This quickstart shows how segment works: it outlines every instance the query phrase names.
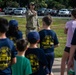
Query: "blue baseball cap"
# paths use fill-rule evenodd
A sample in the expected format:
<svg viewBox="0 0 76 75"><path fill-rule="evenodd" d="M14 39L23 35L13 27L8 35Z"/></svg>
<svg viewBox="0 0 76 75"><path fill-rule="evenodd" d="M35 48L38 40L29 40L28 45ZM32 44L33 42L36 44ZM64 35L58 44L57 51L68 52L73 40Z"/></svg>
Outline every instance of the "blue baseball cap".
<svg viewBox="0 0 76 75"><path fill-rule="evenodd" d="M18 26L18 21L13 19L14 20L10 20L9 23L9 25L12 25L16 27Z"/></svg>
<svg viewBox="0 0 76 75"><path fill-rule="evenodd" d="M35 32L29 32L27 36L28 41L31 41L38 40L36 41L40 40L40 37L38 32L34 31Z"/></svg>

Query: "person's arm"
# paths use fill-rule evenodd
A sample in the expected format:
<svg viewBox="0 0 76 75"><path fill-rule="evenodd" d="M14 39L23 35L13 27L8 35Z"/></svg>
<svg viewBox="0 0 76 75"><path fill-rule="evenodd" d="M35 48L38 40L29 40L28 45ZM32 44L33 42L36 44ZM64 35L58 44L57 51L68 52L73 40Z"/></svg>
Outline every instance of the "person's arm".
<svg viewBox="0 0 76 75"><path fill-rule="evenodd" d="M74 59L73 61L74 57L75 49L76 49L76 45L72 45L70 51L70 53L68 63L68 70L73 66L74 62L73 63Z"/></svg>
<svg viewBox="0 0 76 75"><path fill-rule="evenodd" d="M58 47L60 44L56 44L58 45L54 45L54 48Z"/></svg>
<svg viewBox="0 0 76 75"><path fill-rule="evenodd" d="M68 22L65 24L64 33L67 34L69 26L69 22Z"/></svg>
<svg viewBox="0 0 76 75"><path fill-rule="evenodd" d="M68 29L66 27L64 30L65 35L66 34L67 34Z"/></svg>
<svg viewBox="0 0 76 75"><path fill-rule="evenodd" d="M38 14L34 11L32 11L28 10L26 15L29 17L37 16L35 15Z"/></svg>
<svg viewBox="0 0 76 75"><path fill-rule="evenodd" d="M58 47L59 46L59 42L56 34L55 32L54 41L54 48Z"/></svg>
<svg viewBox="0 0 76 75"><path fill-rule="evenodd" d="M37 22L38 32L40 29L40 27L38 19L37 18Z"/></svg>
<svg viewBox="0 0 76 75"><path fill-rule="evenodd" d="M16 62L16 57L12 58L11 62L12 60L11 64L15 64Z"/></svg>
<svg viewBox="0 0 76 75"><path fill-rule="evenodd" d="M16 62L16 56L17 52L15 46L13 45L12 49L11 53L12 52L11 60L11 64L15 64Z"/></svg>

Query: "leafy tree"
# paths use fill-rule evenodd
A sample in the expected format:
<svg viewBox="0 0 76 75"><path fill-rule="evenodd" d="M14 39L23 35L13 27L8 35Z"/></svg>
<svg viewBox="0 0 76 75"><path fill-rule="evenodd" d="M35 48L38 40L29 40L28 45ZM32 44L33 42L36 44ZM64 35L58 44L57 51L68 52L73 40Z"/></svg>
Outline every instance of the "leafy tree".
<svg viewBox="0 0 76 75"><path fill-rule="evenodd" d="M6 3L6 6L13 7L18 7L19 5L20 4L15 1L10 1Z"/></svg>
<svg viewBox="0 0 76 75"><path fill-rule="evenodd" d="M74 7L75 9L76 5L76 0L64 0L66 1L62 0L0 0L0 7L6 7L7 5L8 4L11 2L10 1L14 2L14 1L20 4L20 6L24 6L29 4L29 2L33 2L32 1L36 3L37 8L42 7L54 8L54 7L58 9L62 8L60 7L64 8L65 6L65 8ZM16 3L15 2L15 4L16 4ZM8 3L8 2L9 2L9 3Z"/></svg>

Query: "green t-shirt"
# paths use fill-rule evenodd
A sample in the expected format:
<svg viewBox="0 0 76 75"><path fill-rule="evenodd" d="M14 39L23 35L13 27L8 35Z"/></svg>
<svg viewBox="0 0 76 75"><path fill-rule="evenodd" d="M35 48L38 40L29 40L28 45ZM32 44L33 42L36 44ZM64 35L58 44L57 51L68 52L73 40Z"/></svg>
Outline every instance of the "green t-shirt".
<svg viewBox="0 0 76 75"><path fill-rule="evenodd" d="M16 56L17 61L16 64L12 65L12 75L28 75L32 73L31 65L29 59L25 58L27 57L21 56Z"/></svg>

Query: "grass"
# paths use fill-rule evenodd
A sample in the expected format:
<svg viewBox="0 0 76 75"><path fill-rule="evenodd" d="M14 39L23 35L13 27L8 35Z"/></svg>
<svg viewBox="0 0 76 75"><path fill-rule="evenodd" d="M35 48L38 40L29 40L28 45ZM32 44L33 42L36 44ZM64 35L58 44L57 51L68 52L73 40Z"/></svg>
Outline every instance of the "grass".
<svg viewBox="0 0 76 75"><path fill-rule="evenodd" d="M59 18L53 18L53 22L51 26L51 30L52 28L56 33L58 37L60 45L59 47L55 48L55 57L62 57L63 52L65 47L66 41L66 34L65 36L64 31L65 23L70 19L66 19L62 18L63 19ZM3 17L9 20L14 19L18 20L19 24L19 28L23 33L25 37L25 31L26 21L25 17L19 17L21 18L17 17L9 16L7 17ZM42 24L41 19L39 19L39 22L41 26Z"/></svg>

